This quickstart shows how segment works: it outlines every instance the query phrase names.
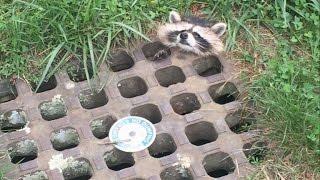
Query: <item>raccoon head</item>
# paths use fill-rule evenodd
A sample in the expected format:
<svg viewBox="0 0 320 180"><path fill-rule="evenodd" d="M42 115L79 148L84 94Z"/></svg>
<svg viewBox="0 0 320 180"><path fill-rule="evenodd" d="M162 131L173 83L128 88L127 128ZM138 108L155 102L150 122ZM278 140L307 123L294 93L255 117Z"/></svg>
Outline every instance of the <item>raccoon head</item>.
<svg viewBox="0 0 320 180"><path fill-rule="evenodd" d="M178 12L172 11L169 16L169 23L163 25L159 27L158 32L158 36L161 42L166 45L170 47L178 47L183 50L192 52L196 54L204 56L214 54L218 54L223 51L224 47L220 37L225 33L226 29L226 23L217 23L211 26L203 19L195 17L186 17L182 19Z"/></svg>

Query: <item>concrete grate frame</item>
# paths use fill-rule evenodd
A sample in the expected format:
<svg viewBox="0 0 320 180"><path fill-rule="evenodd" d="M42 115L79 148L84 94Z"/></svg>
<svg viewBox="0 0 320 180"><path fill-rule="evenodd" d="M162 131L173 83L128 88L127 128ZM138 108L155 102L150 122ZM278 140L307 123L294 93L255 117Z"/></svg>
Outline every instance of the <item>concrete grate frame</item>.
<svg viewBox="0 0 320 180"><path fill-rule="evenodd" d="M213 158L212 162L219 161L219 154L228 154L228 161L234 163L228 165L233 169L222 179L235 179L245 177L251 168L251 166L242 150L244 145L253 141L254 135L250 131L237 134L231 131L225 120L227 115L241 108L241 102L235 97L233 101L222 104L215 103L210 87L214 87L215 91L227 81L236 87L237 91L242 92L241 83L233 78L233 66L222 56L215 56L223 67L221 73L215 73L204 76L199 75L194 68L194 62L200 57L190 54L182 53L173 48L169 57L160 61L148 61L141 50L142 45L127 51L134 61L134 65L130 60L130 65L122 66L111 73L110 83L102 89L102 93L97 97L90 97L86 100L106 98L97 104L88 101L85 106L79 96L89 88L88 81L73 82L67 72L61 72L55 75L55 88L42 92L36 93L22 80L17 80L15 87L17 91L15 99L0 104L0 113L20 109L25 112L28 123L22 130L9 132L0 132L0 148L6 150L11 143L30 139L35 141L38 149L36 158L27 162L12 164L8 157L3 163L10 163L13 167L12 172L8 174L9 178L17 179L22 176L39 171L43 172L51 179L66 179L59 170L50 170L48 163L52 156L62 154L64 158L72 157L77 158L82 158L88 161L92 169L90 173L92 179L142 179L159 180L168 176L164 173L174 171L172 167L186 166L188 177L195 179L212 179L206 170L215 165L206 166L207 161ZM154 124L158 135L167 134L171 137L176 147L167 155L158 158L153 157L148 149L132 154L130 167L119 170L113 170L107 167L104 157L105 153L113 150L113 146L97 145L102 141L93 134L91 126L91 121L109 116L119 119L132 114L144 114L143 108L137 113L132 113L137 109L145 107L155 105L153 112L158 119ZM79 142L77 146L59 151L55 150L50 140L51 133L64 128L73 128L79 134ZM62 98L66 108L65 116L49 121L43 119L39 107L41 103L51 100L58 95ZM199 124L208 123L213 127L203 131L213 131L215 137L200 145L193 145L184 130ZM177 114L170 103L171 98L187 93L192 94L197 100L200 106L184 113ZM178 74L184 73L185 80L174 80L166 87L161 85L155 74L168 67L177 67L183 71ZM139 91L131 93L125 89L121 93L119 89L119 82L125 82L129 79L135 79L134 87L138 87ZM90 80L95 83L103 84L103 79L106 75L104 64L99 73L99 78ZM156 150L161 151L162 145L157 145ZM202 131L202 126L193 129Z"/></svg>

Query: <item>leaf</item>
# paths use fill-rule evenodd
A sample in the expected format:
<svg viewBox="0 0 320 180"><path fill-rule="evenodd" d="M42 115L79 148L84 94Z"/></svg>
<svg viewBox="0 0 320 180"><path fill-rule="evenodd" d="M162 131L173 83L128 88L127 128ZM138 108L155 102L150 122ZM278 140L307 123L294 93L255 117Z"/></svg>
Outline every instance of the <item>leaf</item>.
<svg viewBox="0 0 320 180"><path fill-rule="evenodd" d="M292 88L290 84L285 84L283 87L283 89L286 93L290 93Z"/></svg>
<svg viewBox="0 0 320 180"><path fill-rule="evenodd" d="M294 43L298 42L298 41L295 36L292 36L290 40L290 41Z"/></svg>
<svg viewBox="0 0 320 180"><path fill-rule="evenodd" d="M307 33L304 33L304 37L305 36L310 38L313 37L312 33L313 35L312 31L308 31Z"/></svg>

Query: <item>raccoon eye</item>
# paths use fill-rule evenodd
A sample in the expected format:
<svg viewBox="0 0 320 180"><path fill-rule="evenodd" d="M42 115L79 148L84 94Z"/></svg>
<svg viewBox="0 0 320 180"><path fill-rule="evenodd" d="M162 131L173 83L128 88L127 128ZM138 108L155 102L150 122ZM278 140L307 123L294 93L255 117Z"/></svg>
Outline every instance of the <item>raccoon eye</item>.
<svg viewBox="0 0 320 180"><path fill-rule="evenodd" d="M194 32L192 33L195 38L200 38L201 36L196 32Z"/></svg>

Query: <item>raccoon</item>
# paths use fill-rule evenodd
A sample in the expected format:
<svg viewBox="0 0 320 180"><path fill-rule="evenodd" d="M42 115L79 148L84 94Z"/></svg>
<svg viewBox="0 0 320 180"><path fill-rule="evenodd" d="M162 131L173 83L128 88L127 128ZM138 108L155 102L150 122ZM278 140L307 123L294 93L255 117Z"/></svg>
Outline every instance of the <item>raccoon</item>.
<svg viewBox="0 0 320 180"><path fill-rule="evenodd" d="M186 17L181 18L180 14L174 11L171 11L169 17L169 22L159 27L158 32L158 37L160 41L164 44L169 47L178 47L183 50L188 52L192 52L198 55L203 56L208 56L214 54L218 54L222 52L224 48L224 46L220 38L224 34L226 30L227 25L224 23L216 23L212 26L209 25L210 23L204 19L199 18L194 16Z"/></svg>

